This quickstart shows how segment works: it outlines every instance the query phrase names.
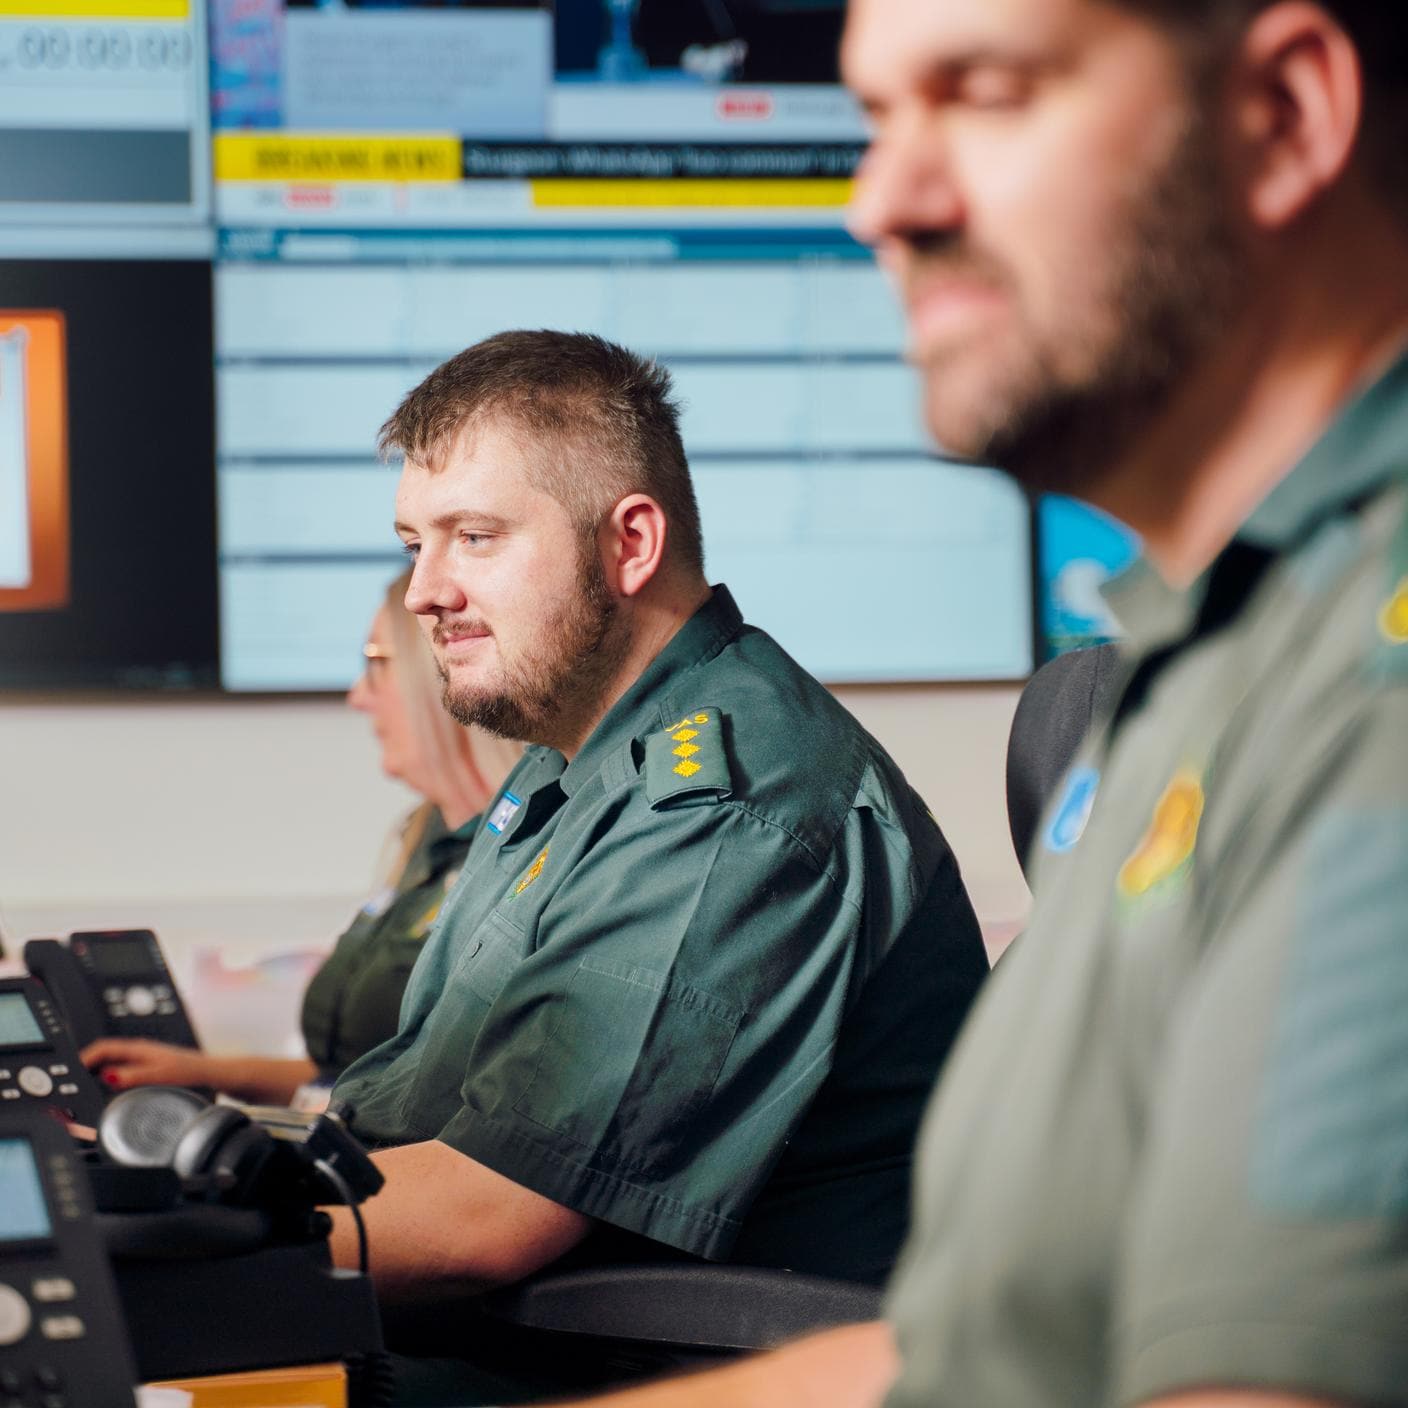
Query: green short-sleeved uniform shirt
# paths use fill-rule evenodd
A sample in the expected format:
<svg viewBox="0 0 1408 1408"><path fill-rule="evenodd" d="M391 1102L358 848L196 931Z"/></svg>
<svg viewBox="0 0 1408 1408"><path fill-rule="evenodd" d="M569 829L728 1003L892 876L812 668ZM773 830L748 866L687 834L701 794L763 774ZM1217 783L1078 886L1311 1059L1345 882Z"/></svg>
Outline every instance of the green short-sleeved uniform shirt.
<svg viewBox="0 0 1408 1408"><path fill-rule="evenodd" d="M394 883L368 899L306 988L300 1022L308 1053L323 1079L332 1080L353 1061L395 1034L403 991L448 889L453 885L480 824L478 816L451 832L436 808L430 807L421 833ZM407 824L417 824L419 812Z"/></svg>
<svg viewBox="0 0 1408 1408"><path fill-rule="evenodd" d="M1408 1404L1408 358L1353 401L1190 593L1173 594L1148 573L1116 586L1114 607L1131 632L1128 673L1105 725L1084 748L1042 827L1034 920L979 1002L925 1119L916 1222L890 1297L905 1367L890 1408L1131 1404L1194 1388L1253 1386L1352 1403Z"/></svg>
<svg viewBox="0 0 1408 1408"><path fill-rule="evenodd" d="M607 1225L602 1235L628 1234L683 1253L882 1280L903 1236L913 1138L930 1082L987 968L979 933L952 855L926 809L877 742L765 634L744 625L727 590L718 587L590 736L569 766L551 749L530 748L494 804L407 989L397 1036L351 1068L335 1088L362 1137L383 1144L438 1139L519 1183Z"/></svg>

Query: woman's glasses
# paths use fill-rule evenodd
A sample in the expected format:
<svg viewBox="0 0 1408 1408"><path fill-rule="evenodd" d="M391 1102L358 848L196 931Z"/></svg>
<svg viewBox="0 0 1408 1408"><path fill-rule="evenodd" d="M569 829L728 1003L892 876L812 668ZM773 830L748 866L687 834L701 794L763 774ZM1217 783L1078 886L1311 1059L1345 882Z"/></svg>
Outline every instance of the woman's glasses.
<svg viewBox="0 0 1408 1408"><path fill-rule="evenodd" d="M381 677L393 657L393 653L384 647L370 642L363 646L362 651L365 663L364 670L369 681L374 681Z"/></svg>

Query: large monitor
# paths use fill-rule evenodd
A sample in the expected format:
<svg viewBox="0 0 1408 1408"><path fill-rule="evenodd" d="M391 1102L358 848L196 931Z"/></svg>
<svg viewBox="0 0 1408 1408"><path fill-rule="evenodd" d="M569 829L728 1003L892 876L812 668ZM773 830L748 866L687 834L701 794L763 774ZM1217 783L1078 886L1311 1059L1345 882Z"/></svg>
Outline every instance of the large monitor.
<svg viewBox="0 0 1408 1408"><path fill-rule="evenodd" d="M338 688L348 683L366 621L400 561L390 527L395 475L371 454L377 428L405 392L441 359L503 327L556 327L601 333L667 363L685 404L684 439L698 482L710 578L730 582L746 612L826 681L1001 679L1025 676L1033 661L1029 513L1021 494L1000 476L942 465L929 453L897 311L871 257L844 232L843 207L865 134L859 111L836 79L842 0L601 0L570 4L283 4L278 0L215 0L212 23L218 258L216 272L222 682L232 690Z"/></svg>
<svg viewBox="0 0 1408 1408"><path fill-rule="evenodd" d="M102 0L13 0L0 15L0 72L21 75L25 99L0 97L0 128L47 143L68 176L0 180L0 684L219 687L233 691L341 690L352 681L367 620L402 559L390 525L396 471L374 459L375 430L405 392L442 358L501 328L547 326L597 332L658 358L675 374L703 514L709 575L734 587L746 612L827 682L1021 679L1034 663L1031 509L1001 475L949 465L932 456L903 352L903 322L871 256L844 231L844 206L866 132L835 71L843 0L438 0L208 0Z"/></svg>
<svg viewBox="0 0 1408 1408"><path fill-rule="evenodd" d="M210 157L205 11L191 0L12 0L0 6L0 688L211 688L218 682L214 503Z"/></svg>
<svg viewBox="0 0 1408 1408"><path fill-rule="evenodd" d="M217 682L214 494L212 480L211 268L207 259L97 258L0 260L0 687L212 688Z"/></svg>

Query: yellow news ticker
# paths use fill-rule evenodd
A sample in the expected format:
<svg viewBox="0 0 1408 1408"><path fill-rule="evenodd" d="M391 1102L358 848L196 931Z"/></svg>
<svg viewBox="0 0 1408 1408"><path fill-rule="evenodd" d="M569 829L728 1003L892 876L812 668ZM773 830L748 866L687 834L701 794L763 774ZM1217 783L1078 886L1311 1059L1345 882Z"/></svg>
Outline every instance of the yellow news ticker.
<svg viewBox="0 0 1408 1408"><path fill-rule="evenodd" d="M389 136L228 132L214 136L214 172L217 180L310 183L374 182L449 183L461 181L461 139L443 134L408 134ZM848 201L852 182L847 179L576 179L544 178L528 181L533 206L541 208L698 207L841 207Z"/></svg>
<svg viewBox="0 0 1408 1408"><path fill-rule="evenodd" d="M435 134L400 135L392 137L340 135L277 135L253 133L218 133L214 139L214 175L220 181L357 182L457 182L462 178L461 141L457 137Z"/></svg>
<svg viewBox="0 0 1408 1408"><path fill-rule="evenodd" d="M190 0L0 0L0 16L26 18L97 18L113 20L145 19L168 20L186 20L190 12Z"/></svg>

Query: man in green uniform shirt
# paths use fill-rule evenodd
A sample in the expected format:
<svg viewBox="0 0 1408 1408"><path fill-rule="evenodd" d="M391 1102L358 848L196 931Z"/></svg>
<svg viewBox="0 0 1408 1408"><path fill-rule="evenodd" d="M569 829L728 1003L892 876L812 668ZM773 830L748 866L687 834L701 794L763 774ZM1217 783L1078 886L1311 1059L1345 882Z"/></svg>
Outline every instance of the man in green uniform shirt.
<svg viewBox="0 0 1408 1408"><path fill-rule="evenodd" d="M902 1241L913 1140L927 1090L987 966L954 859L932 818L881 747L765 634L745 625L726 588L706 585L696 507L665 371L597 338L544 332L501 334L451 359L411 393L386 426L382 448L404 454L396 528L416 561L406 603L425 622L443 674L445 704L460 721L533 742L494 802L411 978L397 1036L353 1065L334 1088L359 1134L375 1145L388 1185L366 1208L374 1277L389 1300L511 1282L570 1251L592 1258L672 1254L782 1266L880 1284ZM352 1261L356 1246L345 1217L335 1234L341 1258Z"/></svg>
<svg viewBox="0 0 1408 1408"><path fill-rule="evenodd" d="M1079 493L1140 530L1149 562L1112 594L1129 635L1123 684L1044 819L1031 926L986 988L941 1080L922 1135L914 1229L892 1286L885 1325L856 1327L706 1376L617 1396L619 1408L756 1404L818 1408L1051 1408L1408 1405L1408 264L1408 6L1382 0L853 0L843 62L875 128L851 217L899 283L935 438L952 451L1007 467L1032 488Z"/></svg>

